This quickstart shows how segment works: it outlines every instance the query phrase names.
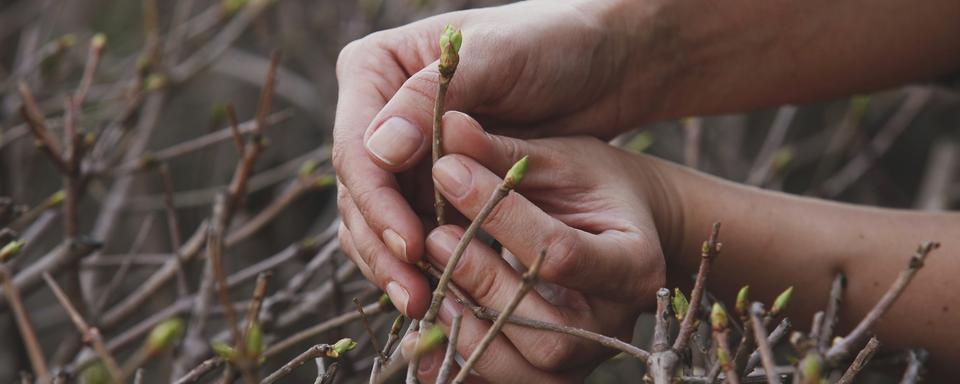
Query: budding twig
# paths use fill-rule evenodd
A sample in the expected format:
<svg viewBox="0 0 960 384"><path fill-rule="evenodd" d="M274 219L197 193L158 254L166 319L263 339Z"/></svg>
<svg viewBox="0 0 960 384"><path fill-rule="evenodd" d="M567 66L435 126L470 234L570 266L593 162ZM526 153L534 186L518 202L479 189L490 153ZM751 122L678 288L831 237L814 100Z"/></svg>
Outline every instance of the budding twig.
<svg viewBox="0 0 960 384"><path fill-rule="evenodd" d="M853 380L872 358L875 353L878 349L880 345L879 341L876 337L872 337L867 344L858 354L852 363L837 382L836 384L849 384L853 382Z"/></svg>
<svg viewBox="0 0 960 384"><path fill-rule="evenodd" d="M533 287L536 282L540 267L547 252L543 250L534 261L530 268L522 277L522 283L511 300L495 321L479 344L473 351L470 356L463 365L459 373L452 381L457 384L463 383L472 368L480 358L495 338L499 335L500 331L507 320L512 314L526 295Z"/></svg>
<svg viewBox="0 0 960 384"><path fill-rule="evenodd" d="M438 84L433 115L432 136L432 161L434 165L442 155L442 118L444 111L444 105L447 88L455 73L459 62L459 51L462 41L462 36L461 32L448 25L444 30L439 41L440 51L440 57L438 67ZM434 185L434 193L437 225L445 225L445 211L446 201L438 189Z"/></svg>
<svg viewBox="0 0 960 384"><path fill-rule="evenodd" d="M289 348L323 333L340 326L360 319L360 314L356 311L350 311L298 332L282 340L272 344L263 354L264 358L269 358ZM387 306L380 302L368 304L362 308L367 315L372 315L381 313L387 309Z"/></svg>
<svg viewBox="0 0 960 384"><path fill-rule="evenodd" d="M358 298L354 297L353 301L361 318L363 324L370 338L371 344L375 353L378 353L380 358L385 359L386 357L380 348L379 343L376 338L376 336L372 329L367 316L363 310L363 306Z"/></svg>
<svg viewBox="0 0 960 384"><path fill-rule="evenodd" d="M830 294L821 330L818 333L818 345L820 349L824 351L828 349L833 336L834 330L839 318L839 310L842 303L843 294L846 284L846 276L842 273L838 273L832 283Z"/></svg>
<svg viewBox="0 0 960 384"><path fill-rule="evenodd" d="M452 320L447 348L440 368L437 376L436 383L441 384L445 384L448 382L454 366L457 354L456 349L459 338L461 327L462 315L457 313Z"/></svg>
<svg viewBox="0 0 960 384"><path fill-rule="evenodd" d="M685 349L695 328L694 324L697 318L707 279L710 272L712 262L716 258L720 251L721 245L718 241L718 236L720 227L720 223L716 221L713 225L711 234L709 238L702 246L701 260L689 304L689 313L684 316L678 335L673 345L673 349L679 351Z"/></svg>
<svg viewBox="0 0 960 384"><path fill-rule="evenodd" d="M332 358L337 358L344 353L354 348L357 344L349 339L342 339L332 346L327 344L318 344L308 349L262 380L260 384L271 384L277 382L291 373L295 369L309 361L324 356Z"/></svg>
<svg viewBox="0 0 960 384"><path fill-rule="evenodd" d="M780 382L777 376L776 366L773 353L767 339L766 333L760 317L764 312L762 303L754 302L750 308L749 315L752 328L753 328L754 336L764 369L764 373L769 383L778 383Z"/></svg>
<svg viewBox="0 0 960 384"><path fill-rule="evenodd" d="M396 317L393 322L386 342L383 348L374 359L369 380L370 384L376 383L381 373L384 364L388 364L392 358L388 355L400 339L400 332L402 329L405 317L401 314Z"/></svg>
<svg viewBox="0 0 960 384"><path fill-rule="evenodd" d="M770 334L767 339L768 344L772 347L776 345L787 335L788 335L792 327L792 322L787 318L783 318L780 323ZM750 355L745 367L745 372L751 372L760 362L760 355L759 351L754 350ZM751 334L753 333L751 328Z"/></svg>
<svg viewBox="0 0 960 384"><path fill-rule="evenodd" d="M889 289L870 311L846 337L829 349L825 355L828 362L836 364L845 359L859 346L863 344L871 329L889 309L902 293L922 266L926 257L930 252L939 247L939 242L925 242L918 247L915 253L909 260L907 267L900 274Z"/></svg>
<svg viewBox="0 0 960 384"><path fill-rule="evenodd" d="M49 373L47 364L33 328L22 302L19 291L12 281L7 267L0 262L0 282L3 286L5 296L13 311L16 322L28 353L29 358L35 375L40 383L51 383L51 378Z"/></svg>
<svg viewBox="0 0 960 384"><path fill-rule="evenodd" d="M725 382L729 384L739 384L739 378L735 371L730 351L728 345L728 325L726 312L719 303L714 303L711 313L711 322L714 340L716 347L717 361L725 375Z"/></svg>

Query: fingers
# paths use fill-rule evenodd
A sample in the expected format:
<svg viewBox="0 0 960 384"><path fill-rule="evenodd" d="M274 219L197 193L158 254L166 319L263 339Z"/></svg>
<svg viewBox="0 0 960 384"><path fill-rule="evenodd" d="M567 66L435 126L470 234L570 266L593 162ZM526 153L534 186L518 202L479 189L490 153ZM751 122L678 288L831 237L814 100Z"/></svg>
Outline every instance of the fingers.
<svg viewBox="0 0 960 384"><path fill-rule="evenodd" d="M388 250L377 239L353 203L347 198L341 198L339 203L344 226L341 230L340 236L344 251L359 267L366 277L389 295L392 301L399 310L409 317L417 318L422 317L428 304L429 288L423 275L412 266L392 256Z"/></svg>
<svg viewBox="0 0 960 384"><path fill-rule="evenodd" d="M498 310L505 308L515 295L522 283L518 273L492 249L477 241L471 241L453 273L453 281L482 306ZM593 345L575 337L521 327L508 325L503 328L503 333L526 359L535 367L548 371L553 371L569 367L571 363L586 361L588 356L602 353L600 349ZM547 302L536 292L530 292L524 298L514 313L518 316L558 324L570 325L572 320L557 307ZM463 234L463 230L456 226L448 225L434 230L427 238L427 256L436 264L442 267L446 265L453 251Z"/></svg>

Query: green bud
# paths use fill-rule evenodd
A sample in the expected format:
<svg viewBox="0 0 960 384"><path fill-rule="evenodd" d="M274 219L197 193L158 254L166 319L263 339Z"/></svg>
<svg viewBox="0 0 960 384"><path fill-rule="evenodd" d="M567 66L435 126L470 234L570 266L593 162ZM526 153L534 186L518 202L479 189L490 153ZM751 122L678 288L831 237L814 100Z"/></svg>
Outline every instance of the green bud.
<svg viewBox="0 0 960 384"><path fill-rule="evenodd" d="M378 299L378 303L381 307L385 307L392 304L392 303L389 296L385 293L381 295L382 296Z"/></svg>
<svg viewBox="0 0 960 384"><path fill-rule="evenodd" d="M442 345L445 339L445 336L442 329L438 326L435 326L425 331L420 335L420 339L415 352L416 355L421 356L429 352Z"/></svg>
<svg viewBox="0 0 960 384"><path fill-rule="evenodd" d="M773 306L771 307L770 314L772 316L777 316L781 314L787 307L792 297L795 287L791 286L780 294L775 300Z"/></svg>
<svg viewBox="0 0 960 384"><path fill-rule="evenodd" d="M528 168L528 156L524 156L511 167L509 171L508 171L504 180L504 186L508 189L513 189L520 184Z"/></svg>
<svg viewBox="0 0 960 384"><path fill-rule="evenodd" d="M649 131L645 131L636 135L628 141L624 147L629 150L639 153L643 153L652 146L655 141L655 138L653 133Z"/></svg>
<svg viewBox="0 0 960 384"><path fill-rule="evenodd" d="M722 366L726 366L730 364L731 363L731 359L729 353L729 351L725 348L717 348L717 357L718 363Z"/></svg>
<svg viewBox="0 0 960 384"><path fill-rule="evenodd" d="M316 181L315 185L320 188L326 188L335 185L336 180L335 176L331 175L322 175Z"/></svg>
<svg viewBox="0 0 960 384"><path fill-rule="evenodd" d="M327 352L327 356L331 358L339 358L343 354L353 349L357 346L356 342L349 338L343 338L333 345L329 351Z"/></svg>
<svg viewBox="0 0 960 384"><path fill-rule="evenodd" d="M248 356L259 356L264 350L262 330L258 322L254 322L251 327L248 335L246 341L246 352Z"/></svg>
<svg viewBox="0 0 960 384"><path fill-rule="evenodd" d="M64 190L60 190L51 195L46 201L45 205L48 207L54 207L60 205L65 200L66 194Z"/></svg>
<svg viewBox="0 0 960 384"><path fill-rule="evenodd" d="M679 288L675 288L674 295L672 299L672 304L676 317L678 321L682 321L686 315L689 309L689 302L685 296Z"/></svg>
<svg viewBox="0 0 960 384"><path fill-rule="evenodd" d="M232 361L235 357L236 353L233 347L223 342L217 341L212 343L212 348L217 355L223 359L228 361Z"/></svg>
<svg viewBox="0 0 960 384"><path fill-rule="evenodd" d="M5 245L3 248L0 248L0 262L6 261L20 253L25 243L23 240L14 240Z"/></svg>
<svg viewBox="0 0 960 384"><path fill-rule="evenodd" d="M773 157L772 166L775 172L779 173L786 169L789 164L794 160L795 154L793 148L789 147L784 147L779 149L775 152Z"/></svg>
<svg viewBox="0 0 960 384"><path fill-rule="evenodd" d="M84 136L83 141L84 139L84 145L88 147L92 146L95 144L97 137L96 133L92 132L87 132Z"/></svg>
<svg viewBox="0 0 960 384"><path fill-rule="evenodd" d="M713 305L711 312L711 324L714 331L722 331L728 327L728 321L726 312L720 303L716 302Z"/></svg>
<svg viewBox="0 0 960 384"><path fill-rule="evenodd" d="M167 85L167 79L164 75L156 73L150 73L144 81L143 88L145 92L152 92L160 89Z"/></svg>
<svg viewBox="0 0 960 384"><path fill-rule="evenodd" d="M735 310L738 315L743 316L748 316L749 296L749 285L744 285L739 291L736 298L735 306Z"/></svg>
<svg viewBox="0 0 960 384"><path fill-rule="evenodd" d="M224 12L230 14L235 12L247 5L248 0L221 0L221 7Z"/></svg>
<svg viewBox="0 0 960 384"><path fill-rule="evenodd" d="M102 362L98 361L95 363L90 365L83 370L80 375L80 382L84 384L109 384L113 382L108 371Z"/></svg>
<svg viewBox="0 0 960 384"><path fill-rule="evenodd" d="M818 354L812 352L807 354L799 363L800 374L801 378L800 382L806 384L819 384L822 374L823 366L823 362Z"/></svg>
<svg viewBox="0 0 960 384"><path fill-rule="evenodd" d="M317 167L317 162L313 159L309 159L301 164L298 170L298 177L304 178L314 173Z"/></svg>
<svg viewBox="0 0 960 384"><path fill-rule="evenodd" d="M401 332L402 328L403 325L405 321L405 317L402 315L398 315L394 320L391 327L390 334L397 335Z"/></svg>
<svg viewBox="0 0 960 384"><path fill-rule="evenodd" d="M184 322L178 318L172 318L160 323L153 328L148 336L146 345L149 352L156 352L167 348L174 344L182 336L184 329Z"/></svg>
<svg viewBox="0 0 960 384"><path fill-rule="evenodd" d="M58 43L61 49L65 49L73 47L76 43L76 36L73 34L65 34L58 39Z"/></svg>
<svg viewBox="0 0 960 384"><path fill-rule="evenodd" d="M459 52L462 42L462 34L459 30L455 30L451 25L445 27L444 31L441 35L439 43L440 49L439 70L440 74L448 79L452 77L456 70L459 62Z"/></svg>
<svg viewBox="0 0 960 384"><path fill-rule="evenodd" d="M866 112L871 100L870 96L862 95L858 95L851 98L850 103L850 107L851 111L857 119L861 118Z"/></svg>
<svg viewBox="0 0 960 384"><path fill-rule="evenodd" d="M97 33L92 37L91 42L91 47L97 50L101 50L104 48L107 41L105 34L101 33Z"/></svg>

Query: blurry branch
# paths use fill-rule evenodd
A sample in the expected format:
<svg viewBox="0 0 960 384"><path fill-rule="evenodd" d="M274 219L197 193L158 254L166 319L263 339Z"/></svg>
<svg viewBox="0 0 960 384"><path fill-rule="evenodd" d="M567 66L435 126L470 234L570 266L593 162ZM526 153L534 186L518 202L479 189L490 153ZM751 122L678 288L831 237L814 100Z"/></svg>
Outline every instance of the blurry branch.
<svg viewBox="0 0 960 384"><path fill-rule="evenodd" d="M754 336L766 377L769 383L779 383L780 381L777 376L776 365L771 347L767 340L766 332L762 321L760 317L764 312L762 304L758 302L754 302L749 309L749 316L752 328L754 332Z"/></svg>
<svg viewBox="0 0 960 384"><path fill-rule="evenodd" d="M70 301L67 296L49 274L44 273L43 277L50 288L60 303L68 313L72 321L82 336L84 342L91 345L107 369L113 381L118 382L124 382L125 380L123 372L117 362L106 347L98 329L89 325L83 318Z"/></svg>
<svg viewBox="0 0 960 384"><path fill-rule="evenodd" d="M371 384L377 381L384 364L389 364L391 359L390 355L390 351L401 340L400 333L404 323L405 317L401 314L396 317L393 322L390 329L387 340L383 348L374 359L369 381ZM454 336L451 334L451 342L454 342ZM454 320L455 324L458 320Z"/></svg>
<svg viewBox="0 0 960 384"><path fill-rule="evenodd" d="M11 282L9 271L2 261L0 264L0 282L3 286L4 294L12 308L17 325L24 342L35 376L41 384L46 383L50 383L51 379L48 372L48 367L41 348L22 302L19 291L15 285Z"/></svg>
<svg viewBox="0 0 960 384"><path fill-rule="evenodd" d="M913 384L918 382L922 373L923 364L924 364L928 356L927 351L920 349L918 350L909 350L907 353L908 362L907 363L907 367L900 382L902 384Z"/></svg>
<svg viewBox="0 0 960 384"><path fill-rule="evenodd" d="M462 366L460 371L452 381L457 384L465 382L473 366L477 363L491 343L500 333L501 329L526 295L533 287L536 283L539 271L546 254L546 250L542 250L532 264L529 270L522 275L522 283L503 311L499 315L482 339Z"/></svg>
<svg viewBox="0 0 960 384"><path fill-rule="evenodd" d="M265 71L270 62L262 57L236 48L230 48L225 51L220 59L215 62L211 69L216 72L229 76L255 86L262 86L263 81L261 77L252 75ZM320 94L311 81L290 70L280 67L278 71L278 81L276 87L276 95L302 110L314 114L318 106L323 105Z"/></svg>
<svg viewBox="0 0 960 384"><path fill-rule="evenodd" d="M299 355L271 374L262 381L261 384L269 384L276 383L289 374L295 369L310 360L326 356L326 357L337 358L345 352L353 347L357 344L349 339L343 339L334 345L321 344L315 345ZM352 346L339 347L346 342L349 346L352 342Z"/></svg>
<svg viewBox="0 0 960 384"><path fill-rule="evenodd" d="M881 156L889 150L898 136L905 130L921 111L931 97L933 91L929 88L912 88L907 91L906 100L887 123L876 135L870 143L863 149L855 157L832 176L825 180L820 188L821 195L830 198L835 198L846 190L866 173Z"/></svg>
<svg viewBox="0 0 960 384"><path fill-rule="evenodd" d="M852 383L857 374L861 371L872 358L881 344L876 337L872 337L864 348L859 352L854 361L848 368L837 382L836 384L848 384Z"/></svg>
<svg viewBox="0 0 960 384"><path fill-rule="evenodd" d="M781 322L770 334L767 339L770 346L773 347L777 345L786 335L788 335L792 327L792 323L788 318L784 318ZM750 355L745 367L745 372L752 372L760 362L760 352L755 350Z"/></svg>
<svg viewBox="0 0 960 384"><path fill-rule="evenodd" d="M702 139L702 120L697 117L688 117L681 120L684 137L684 148L683 153L684 165L695 169L699 167Z"/></svg>
<svg viewBox="0 0 960 384"><path fill-rule="evenodd" d="M910 257L907 267L903 270L888 290L868 313L847 336L831 347L824 355L830 363L835 364L847 358L864 343L869 334L871 329L889 309L907 287L919 269L923 267L925 258L930 252L939 247L939 242L926 242L917 247L915 254Z"/></svg>
<svg viewBox="0 0 960 384"><path fill-rule="evenodd" d="M458 345L462 319L462 314L457 313L451 321L449 337L447 344L447 348L441 365L439 369L436 381L438 383L447 383L454 368L456 361L457 352L456 349ZM373 381L374 376L370 377Z"/></svg>
<svg viewBox="0 0 960 384"><path fill-rule="evenodd" d="M381 349L366 314L364 313L363 306L358 298L354 297L353 301L361 317L362 322L367 333L370 338L371 345L374 351L378 355L376 356L384 359L386 358Z"/></svg>
<svg viewBox="0 0 960 384"><path fill-rule="evenodd" d="M351 322L361 319L362 315L357 311L350 311L300 331L284 339L272 344L263 354L264 358L269 358L285 350L297 345L325 332ZM363 306L363 312L368 315L377 315L391 308L384 302L377 302Z"/></svg>
<svg viewBox="0 0 960 384"><path fill-rule="evenodd" d="M957 176L960 169L960 143L949 137L939 137L934 140L927 162L926 170L921 182L914 207L918 209L933 211L949 209L954 197L951 192L955 187L952 182Z"/></svg>
<svg viewBox="0 0 960 384"><path fill-rule="evenodd" d="M781 148L789 128L797 111L797 107L790 105L786 105L779 108L754 163L749 172L745 183L754 186L761 186L769 179L777 151Z"/></svg>
<svg viewBox="0 0 960 384"><path fill-rule="evenodd" d="M846 284L846 276L842 273L838 273L831 286L830 295L822 325L819 329L815 329L818 337L815 338L818 344L818 348L824 351L828 349L832 340L835 328L839 320L839 314L845 288ZM813 332L810 337L814 337Z"/></svg>

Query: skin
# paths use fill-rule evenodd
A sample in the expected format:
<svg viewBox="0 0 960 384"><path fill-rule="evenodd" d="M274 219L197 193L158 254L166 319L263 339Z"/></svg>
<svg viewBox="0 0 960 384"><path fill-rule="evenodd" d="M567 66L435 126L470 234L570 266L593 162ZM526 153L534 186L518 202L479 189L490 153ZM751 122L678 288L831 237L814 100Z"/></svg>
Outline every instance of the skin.
<svg viewBox="0 0 960 384"><path fill-rule="evenodd" d="M935 370L960 354L949 348L960 336L944 325L959 300L945 295L958 262L942 255L956 254L950 231L960 225L956 215L916 213L847 206L759 191L716 180L648 157L628 155L589 138L524 140L539 137L586 135L604 139L640 124L673 117L736 111L865 91L941 74L960 67L960 4L952 0L876 0L776 2L638 1L538 1L446 14L371 35L346 46L338 61L339 96L332 157L339 176L339 208L344 221L340 236L345 250L369 279L387 292L405 315L421 317L429 302L429 288L423 276L409 263L424 259L441 267L449 256L449 244L483 202L507 167L524 153L532 156L530 176L483 227L524 265L543 248L549 249L542 277L554 287L526 298L517 313L626 337L637 312L650 308L654 291L670 276L689 276L695 269L697 250L712 221L723 220L724 253L710 284L727 299L746 281L756 298L772 298L787 280L799 286L791 316L803 320L823 304L833 274L845 270L850 282L840 330L861 317L884 291L919 240L936 239L944 244L877 331L887 347L922 346L931 350ZM558 381L579 379L609 354L577 341L508 326L475 370L490 381ZM520 278L491 249L478 242L472 245L453 280L484 305L501 306L511 297ZM445 115L445 158L430 169L429 134L436 80L437 37L445 24L457 25L464 33L460 66L447 94L447 109L467 112ZM452 225L432 229L432 178L459 213L450 218ZM469 354L469 341L481 338L487 324L466 315L460 354ZM455 174L468 174L469 187L458 191L441 186ZM441 312L441 324L448 324L455 307ZM428 379L439 362L420 371Z"/></svg>

